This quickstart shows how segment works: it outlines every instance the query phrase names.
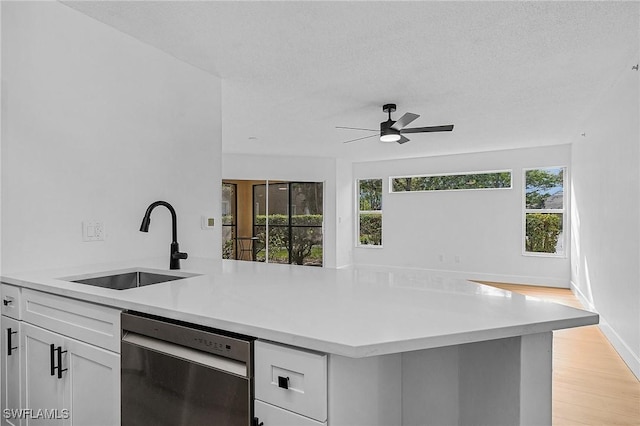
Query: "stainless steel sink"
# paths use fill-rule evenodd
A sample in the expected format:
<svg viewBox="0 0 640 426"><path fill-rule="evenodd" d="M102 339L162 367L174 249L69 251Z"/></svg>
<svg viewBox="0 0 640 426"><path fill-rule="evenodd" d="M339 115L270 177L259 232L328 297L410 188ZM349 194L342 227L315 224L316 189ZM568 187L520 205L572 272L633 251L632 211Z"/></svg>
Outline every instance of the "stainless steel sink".
<svg viewBox="0 0 640 426"><path fill-rule="evenodd" d="M123 290L182 279L194 276L194 274L188 274L182 273L179 275L174 275L166 274L161 271L155 272L138 270L127 271L107 272L102 275L81 278L75 277L63 278L64 280L73 282L112 289L119 290Z"/></svg>

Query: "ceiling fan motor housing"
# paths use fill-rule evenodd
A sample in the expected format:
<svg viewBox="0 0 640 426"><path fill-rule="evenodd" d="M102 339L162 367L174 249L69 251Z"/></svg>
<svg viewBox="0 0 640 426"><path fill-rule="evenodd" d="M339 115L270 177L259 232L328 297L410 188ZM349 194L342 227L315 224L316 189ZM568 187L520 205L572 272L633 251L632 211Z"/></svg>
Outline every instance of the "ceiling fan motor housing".
<svg viewBox="0 0 640 426"><path fill-rule="evenodd" d="M390 119L380 123L380 140L383 142L397 142L400 138L400 130L393 129L391 126L396 122Z"/></svg>

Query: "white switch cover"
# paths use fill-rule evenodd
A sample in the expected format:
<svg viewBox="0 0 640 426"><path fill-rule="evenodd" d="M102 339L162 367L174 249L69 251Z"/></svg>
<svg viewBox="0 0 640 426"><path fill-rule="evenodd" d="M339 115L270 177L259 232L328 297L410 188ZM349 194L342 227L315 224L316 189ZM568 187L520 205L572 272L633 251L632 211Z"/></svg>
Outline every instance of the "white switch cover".
<svg viewBox="0 0 640 426"><path fill-rule="evenodd" d="M95 221L83 221L82 224L83 237L83 241L87 242L96 241L104 241L105 237L105 228L103 222Z"/></svg>

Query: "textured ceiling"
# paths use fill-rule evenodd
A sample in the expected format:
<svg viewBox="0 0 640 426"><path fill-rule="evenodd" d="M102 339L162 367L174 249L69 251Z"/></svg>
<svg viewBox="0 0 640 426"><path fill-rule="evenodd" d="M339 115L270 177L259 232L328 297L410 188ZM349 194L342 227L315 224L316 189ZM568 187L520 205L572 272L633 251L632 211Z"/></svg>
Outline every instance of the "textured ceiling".
<svg viewBox="0 0 640 426"><path fill-rule="evenodd" d="M386 158L398 158L568 143L579 132L583 118L600 96L622 74L638 62L639 2L364 2L272 2L215 2L83 1L64 4L223 79L223 153L242 153L342 157L359 161ZM455 124L454 132L408 135L412 141L404 145L380 143L376 137L347 144L341 142L371 133L336 129L336 125L376 129L385 118L381 105L392 102L399 106L394 118L408 111L422 115L411 126Z"/></svg>

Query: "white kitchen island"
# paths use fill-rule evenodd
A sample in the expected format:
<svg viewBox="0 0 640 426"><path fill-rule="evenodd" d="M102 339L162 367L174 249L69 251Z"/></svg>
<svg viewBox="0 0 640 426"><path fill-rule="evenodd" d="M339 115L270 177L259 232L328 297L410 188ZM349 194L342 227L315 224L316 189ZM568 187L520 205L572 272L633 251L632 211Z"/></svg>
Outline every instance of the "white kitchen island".
<svg viewBox="0 0 640 426"><path fill-rule="evenodd" d="M148 259L128 262L13 274L1 277L3 283L117 308L143 312L252 336L261 340L327 354L327 406L325 423L331 426L450 425L486 424L525 425L551 424L552 330L597 324L596 314L516 294L460 279L421 271L378 268L330 269L236 261L193 259L183 262L182 272L199 275L179 280L127 290L113 290L69 282L64 279L96 276L108 271L122 271L132 268L167 270L167 259Z"/></svg>

